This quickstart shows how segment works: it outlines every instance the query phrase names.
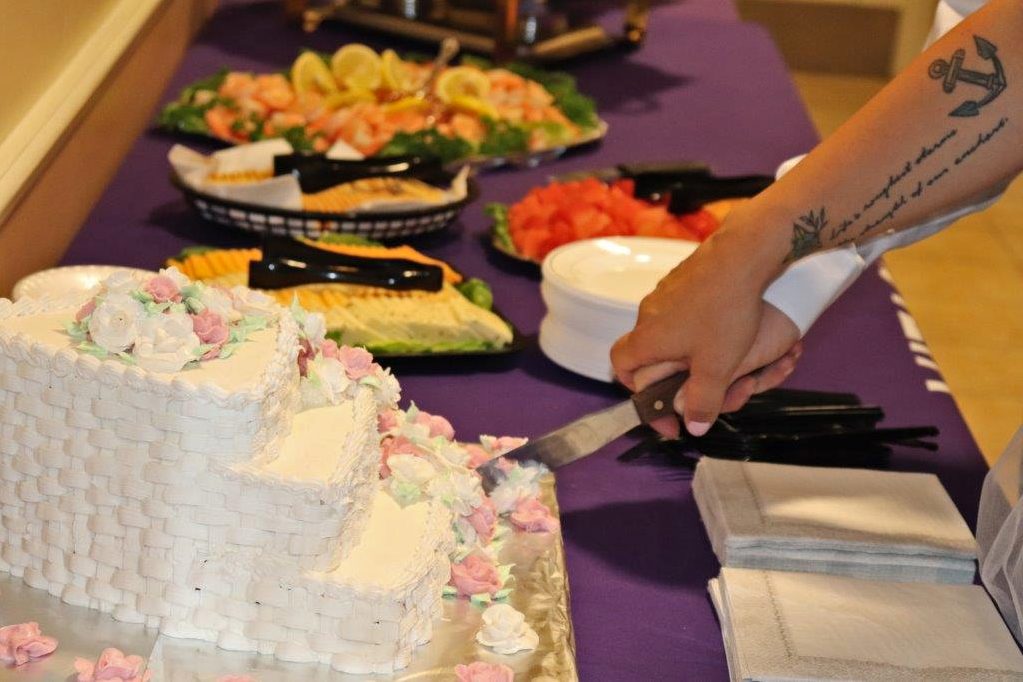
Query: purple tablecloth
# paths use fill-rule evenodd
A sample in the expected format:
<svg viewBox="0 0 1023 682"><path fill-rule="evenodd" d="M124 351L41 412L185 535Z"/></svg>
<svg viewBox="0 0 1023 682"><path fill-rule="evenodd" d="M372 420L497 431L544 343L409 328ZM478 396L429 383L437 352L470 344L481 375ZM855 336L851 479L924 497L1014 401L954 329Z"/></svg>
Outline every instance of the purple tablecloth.
<svg viewBox="0 0 1023 682"><path fill-rule="evenodd" d="M762 28L732 21L700 20L669 8L659 12L645 47L638 54L593 56L572 66L584 90L596 96L611 133L601 147L535 170L494 172L482 177L483 197L450 233L419 242L423 249L493 283L498 305L526 335L535 335L543 312L535 274L504 261L483 246L488 226L481 207L489 200L512 201L553 173L605 166L621 160L705 159L720 173L770 173L781 160L812 147L817 138L776 50ZM558 473L580 674L584 680L708 680L728 678L720 635L704 586L719 569L701 525L685 472L646 464L621 464L614 458L630 444L626 439ZM938 455L899 450L892 460L894 469L936 471L972 525L985 466L949 395L925 391L923 381L936 375L914 363L896 318L891 289L871 270L825 315L807 338L802 364L790 382L793 386L854 392L886 408L890 425L937 424L942 430ZM571 375L545 359L534 344L506 363L438 362L431 368L407 368L400 374L406 395L428 410L448 416L463 437L483 433L536 435L622 397L614 388ZM142 136L64 258L65 263L113 263L152 268L187 244L251 244L247 237L204 225L191 215L167 179L166 153L173 139L152 133ZM301 45L327 50L354 37L351 31L331 26L309 37L277 22L278 2L224 7L200 37L168 89L167 100L184 84L224 66L271 71L289 63Z"/></svg>

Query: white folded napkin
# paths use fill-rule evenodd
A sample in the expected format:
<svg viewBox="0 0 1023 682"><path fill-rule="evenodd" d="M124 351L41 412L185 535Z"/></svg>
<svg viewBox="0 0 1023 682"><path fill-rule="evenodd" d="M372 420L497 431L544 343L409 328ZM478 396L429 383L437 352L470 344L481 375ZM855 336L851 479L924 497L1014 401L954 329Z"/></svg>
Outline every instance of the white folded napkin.
<svg viewBox="0 0 1023 682"><path fill-rule="evenodd" d="M262 206L299 211L303 209L301 188L295 176L283 175L253 182L235 183L214 182L209 179L215 175L223 176L248 172L273 173L275 156L293 153L293 148L286 140L275 138L227 148L206 156L177 143L168 152L168 160L184 183L195 190L224 199ZM366 213L415 210L435 204L429 202L406 199L372 201L359 207L358 212ZM454 203L465 198L468 193L469 166L464 166L455 177L445 193L444 203ZM326 152L326 157L338 160L362 160L364 156L348 144L339 140Z"/></svg>
<svg viewBox="0 0 1023 682"><path fill-rule="evenodd" d="M698 464L693 484L694 495L713 547L721 563L726 566L824 572L887 580L949 582L972 582L975 570L976 542L945 490L934 475L742 462L703 457Z"/></svg>
<svg viewBox="0 0 1023 682"><path fill-rule="evenodd" d="M980 586L894 583L818 574L723 568L718 580L709 586L722 626L732 680L786 681L791 680L996 680L1023 679L1023 656L985 591Z"/></svg>

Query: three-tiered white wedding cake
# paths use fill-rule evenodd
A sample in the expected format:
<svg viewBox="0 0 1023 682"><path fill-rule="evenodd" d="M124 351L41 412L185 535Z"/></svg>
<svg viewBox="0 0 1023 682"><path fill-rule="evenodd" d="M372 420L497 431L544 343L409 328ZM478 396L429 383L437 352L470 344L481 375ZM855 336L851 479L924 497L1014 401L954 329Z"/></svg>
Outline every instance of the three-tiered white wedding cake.
<svg viewBox="0 0 1023 682"><path fill-rule="evenodd" d="M354 355L349 371L327 371L294 314L251 292L210 290L167 272L157 284L114 278L91 300L0 301L0 568L68 602L108 612L118 620L144 624L168 635L213 641L225 649L262 652L289 661L327 662L340 671L389 673L408 664L415 646L428 640L450 570L452 512L431 497L403 507L381 488L378 414L397 405L397 386L390 374Z"/></svg>

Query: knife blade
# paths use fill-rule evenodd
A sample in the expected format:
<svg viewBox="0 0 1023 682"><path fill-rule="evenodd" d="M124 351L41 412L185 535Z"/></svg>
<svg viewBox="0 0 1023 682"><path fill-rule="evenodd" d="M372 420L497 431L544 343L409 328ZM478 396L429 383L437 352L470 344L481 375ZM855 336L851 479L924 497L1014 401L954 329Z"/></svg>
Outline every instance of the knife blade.
<svg viewBox="0 0 1023 682"><path fill-rule="evenodd" d="M483 479L484 488L489 491L498 484L503 475L498 462L503 457L518 461L538 461L553 469L577 460L591 454L643 423L649 423L659 418L675 414L673 407L674 397L688 376L688 372L683 371L654 383L621 403L579 418L560 428L493 459L477 468Z"/></svg>

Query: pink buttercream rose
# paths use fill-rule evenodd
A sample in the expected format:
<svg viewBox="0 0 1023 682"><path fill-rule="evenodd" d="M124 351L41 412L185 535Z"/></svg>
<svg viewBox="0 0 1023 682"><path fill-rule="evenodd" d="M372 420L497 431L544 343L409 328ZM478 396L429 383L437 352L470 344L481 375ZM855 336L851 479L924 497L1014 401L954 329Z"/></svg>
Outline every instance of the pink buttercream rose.
<svg viewBox="0 0 1023 682"><path fill-rule="evenodd" d="M455 667L455 672L458 682L514 682L514 672L508 665L477 661L468 665L460 664Z"/></svg>
<svg viewBox="0 0 1023 682"><path fill-rule="evenodd" d="M372 355L366 349L347 346L341 346L338 350L337 358L345 369L347 376L353 380L358 380L367 376L372 373L374 364Z"/></svg>
<svg viewBox="0 0 1023 682"><path fill-rule="evenodd" d="M96 662L81 658L76 658L74 662L75 669L78 674L77 682L98 682L102 680L108 680L116 682L148 682L151 676L151 671L142 672L145 663L144 659L136 655L126 655L118 649L112 647L103 650Z"/></svg>
<svg viewBox="0 0 1023 682"><path fill-rule="evenodd" d="M382 434L386 433L398 427L398 413L394 410L388 410L379 414L377 420L378 432Z"/></svg>
<svg viewBox="0 0 1023 682"><path fill-rule="evenodd" d="M559 528L559 522L553 516L547 506L535 498L526 498L519 501L509 517L512 523L523 530L530 532L551 532Z"/></svg>
<svg viewBox="0 0 1023 682"><path fill-rule="evenodd" d="M89 299L77 312L75 318L75 322L82 322L87 317L93 313L96 307L96 299Z"/></svg>
<svg viewBox="0 0 1023 682"><path fill-rule="evenodd" d="M474 444L467 444L465 448L469 455L468 467L474 469L485 463L491 459L491 454L482 447Z"/></svg>
<svg viewBox="0 0 1023 682"><path fill-rule="evenodd" d="M339 345L332 339L327 338L323 341L320 348L320 353L326 358L330 358L337 359L339 352Z"/></svg>
<svg viewBox="0 0 1023 682"><path fill-rule="evenodd" d="M205 309L201 312L192 316L193 330L201 343L214 346L202 356L202 360L210 360L219 356L221 349L229 337L229 327L219 314L209 309Z"/></svg>
<svg viewBox="0 0 1023 682"><path fill-rule="evenodd" d="M147 281L143 286L143 290L147 293L152 296L155 302L161 303L180 300L180 292L179 288L173 279L165 275L158 275Z"/></svg>
<svg viewBox="0 0 1023 682"><path fill-rule="evenodd" d="M454 440L454 429L447 419L438 415L432 415L421 410L417 415L416 419L416 423L428 427L430 438L441 436L450 441Z"/></svg>
<svg viewBox="0 0 1023 682"><path fill-rule="evenodd" d="M381 478L388 478L391 472L387 464L388 459L392 456L400 454L418 456L423 456L424 452L406 438L402 436L385 438L381 444L381 465L380 474Z"/></svg>
<svg viewBox="0 0 1023 682"><path fill-rule="evenodd" d="M301 376L306 377L308 373L308 362L315 357L316 353L308 339L302 338L300 341L300 346L297 360Z"/></svg>
<svg viewBox="0 0 1023 682"><path fill-rule="evenodd" d="M484 498L484 502L479 506L473 509L472 513L466 518L469 523L474 529L482 544L489 543L492 539L495 532L498 519L498 514L495 506L492 500L488 498Z"/></svg>
<svg viewBox="0 0 1023 682"><path fill-rule="evenodd" d="M55 638L42 635L38 623L34 622L28 622L0 627L0 663L12 663L16 666L20 666L30 660L40 658L53 652L56 648L58 643Z"/></svg>
<svg viewBox="0 0 1023 682"><path fill-rule="evenodd" d="M471 554L461 562L451 566L451 573L450 584L455 587L459 595L469 597L476 594L488 594L492 595L501 589L502 583L498 570L494 563L488 557L478 554Z"/></svg>

